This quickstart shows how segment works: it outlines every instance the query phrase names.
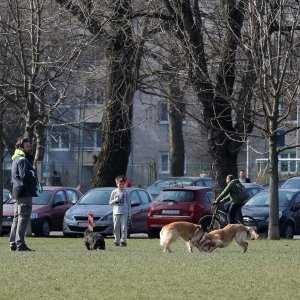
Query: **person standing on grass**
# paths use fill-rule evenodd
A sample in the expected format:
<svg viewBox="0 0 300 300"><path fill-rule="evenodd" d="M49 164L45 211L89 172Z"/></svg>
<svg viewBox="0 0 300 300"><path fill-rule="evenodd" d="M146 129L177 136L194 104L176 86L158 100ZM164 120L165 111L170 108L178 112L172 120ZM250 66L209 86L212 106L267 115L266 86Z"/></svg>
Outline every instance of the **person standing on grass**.
<svg viewBox="0 0 300 300"><path fill-rule="evenodd" d="M13 186L12 193L15 199L14 210L14 216L10 234L10 251L34 251L25 245L25 233L31 216L32 206L32 197L37 196L37 182L34 169L27 157L30 157L31 146L28 138L19 138L15 146L16 150L12 158L12 165L11 174Z"/></svg>
<svg viewBox="0 0 300 300"><path fill-rule="evenodd" d="M131 206L128 193L125 189L125 184L126 178L123 176L118 176L115 180L116 184L118 188L112 191L110 198L109 204L113 206L113 221L114 225L113 232L115 238L114 243L115 246L119 246L126 247L127 245L127 231L128 221L131 220Z"/></svg>

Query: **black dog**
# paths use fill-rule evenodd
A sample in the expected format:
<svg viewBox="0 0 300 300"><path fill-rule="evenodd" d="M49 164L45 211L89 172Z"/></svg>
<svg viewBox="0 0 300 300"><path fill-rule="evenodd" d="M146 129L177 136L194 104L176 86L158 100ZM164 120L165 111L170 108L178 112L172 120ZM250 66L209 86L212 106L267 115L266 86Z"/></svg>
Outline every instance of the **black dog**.
<svg viewBox="0 0 300 300"><path fill-rule="evenodd" d="M103 237L100 233L90 231L87 229L84 234L84 241L85 245L88 250L105 250L105 241Z"/></svg>

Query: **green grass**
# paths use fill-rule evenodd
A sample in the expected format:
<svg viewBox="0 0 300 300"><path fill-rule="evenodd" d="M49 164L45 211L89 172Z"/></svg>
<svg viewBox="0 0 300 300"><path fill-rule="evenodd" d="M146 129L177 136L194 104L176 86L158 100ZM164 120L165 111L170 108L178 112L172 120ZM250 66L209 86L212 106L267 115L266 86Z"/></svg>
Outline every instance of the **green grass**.
<svg viewBox="0 0 300 300"><path fill-rule="evenodd" d="M224 249L218 249L210 254L196 252L189 254L183 241L177 241L173 246L174 253L164 254L160 249L159 240L137 239L129 239L127 248L114 248L112 239L106 239L107 251L86 251L81 238L76 239L54 238L27 238L28 245L37 250L33 252L8 252L8 237L0 237L0 258L1 262L0 299L132 299L269 299L299 299L300 291L300 240L289 240L271 241L265 240L249 241L248 253L243 254L240 247L234 243Z"/></svg>

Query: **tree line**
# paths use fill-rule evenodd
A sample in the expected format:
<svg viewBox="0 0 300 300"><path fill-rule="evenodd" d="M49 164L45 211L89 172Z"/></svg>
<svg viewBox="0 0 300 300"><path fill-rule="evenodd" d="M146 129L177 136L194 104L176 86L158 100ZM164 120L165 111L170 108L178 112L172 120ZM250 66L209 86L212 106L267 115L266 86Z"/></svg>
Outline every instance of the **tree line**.
<svg viewBox="0 0 300 300"><path fill-rule="evenodd" d="M270 165L271 201L271 217L269 238L279 239L278 222L278 154L288 148L296 147L297 143L277 148L278 130L286 127L286 122L297 105L299 78L297 72L299 52L299 3L295 0L244 0L212 1L180 0L149 1L115 0L96 1L92 0L53 0L2 1L0 16L1 32L0 61L1 133L3 144L9 149L13 149L12 136L17 133L25 134L33 141L35 148L35 162L43 159L45 144L45 128L54 122L58 124L70 123L63 112L63 104L74 103L83 96L73 88L74 81L83 83L89 72L90 48L103 52L102 62L106 80L105 110L102 119L102 147L94 166L91 187L112 186L117 175L126 173L130 153L133 104L133 99L136 92L160 96L168 102L170 157L171 175L184 175L184 145L182 133L182 119L185 114L197 121L207 134L208 151L212 161L213 189L216 194L224 187L226 174L237 175L237 159L240 149L251 135L267 140ZM297 125L290 125L285 133L289 134L298 129ZM194 95L192 104L185 93L188 89Z"/></svg>

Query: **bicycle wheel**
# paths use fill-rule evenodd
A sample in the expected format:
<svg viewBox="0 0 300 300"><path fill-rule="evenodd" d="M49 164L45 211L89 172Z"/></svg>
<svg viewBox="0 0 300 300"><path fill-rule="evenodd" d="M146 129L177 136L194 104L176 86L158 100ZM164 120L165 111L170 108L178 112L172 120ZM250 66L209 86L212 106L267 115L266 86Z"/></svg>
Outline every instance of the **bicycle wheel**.
<svg viewBox="0 0 300 300"><path fill-rule="evenodd" d="M257 230L258 226L257 225L257 221L252 216L244 215L242 219L243 219L243 224L246 226L252 227L255 230Z"/></svg>
<svg viewBox="0 0 300 300"><path fill-rule="evenodd" d="M224 227L222 223L219 219L218 217L210 215L206 215L199 220L198 224L201 225L204 231L209 232L213 230L222 228Z"/></svg>

